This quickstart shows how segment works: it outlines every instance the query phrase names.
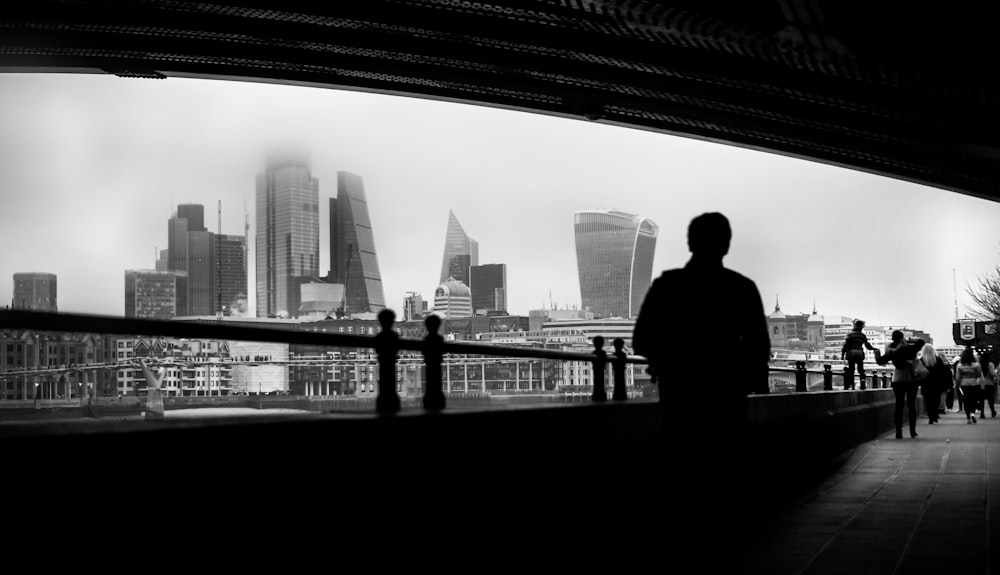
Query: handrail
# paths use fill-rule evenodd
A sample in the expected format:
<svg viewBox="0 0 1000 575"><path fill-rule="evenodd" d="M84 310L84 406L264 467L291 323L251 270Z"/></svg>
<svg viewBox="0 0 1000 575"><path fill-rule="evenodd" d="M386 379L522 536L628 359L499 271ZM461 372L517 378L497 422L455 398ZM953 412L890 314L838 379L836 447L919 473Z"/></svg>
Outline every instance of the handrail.
<svg viewBox="0 0 1000 575"><path fill-rule="evenodd" d="M444 356L458 354L589 362L594 373L592 401L599 402L608 400L603 376L608 362L613 365L614 401L625 400L625 364L648 364L644 357L627 355L622 350L622 339L614 340L616 352L609 355L603 350L604 338L598 335L593 338L594 351L589 353L516 347L508 347L444 341L437 332L441 321L434 315L424 320L428 335L422 340L400 338L393 328L395 313L387 308L379 313L378 320L382 328L378 335L369 336L326 332L315 329L301 329L301 324L270 324L266 327L235 326L212 320L172 321L20 310L0 310L0 328L31 329L40 331L140 335L166 337L292 343L347 348L370 348L376 350L378 366L378 388L376 411L384 414L401 410L401 402L396 389L396 368L399 350L419 351L423 355L427 371L423 402L424 409L433 411L445 408L445 400L441 387ZM151 388L147 417L163 417L159 383ZM157 376L143 365L148 380Z"/></svg>
<svg viewBox="0 0 1000 575"><path fill-rule="evenodd" d="M375 348L378 336L356 335L297 329L300 324L270 324L266 327L232 326L223 322L208 320L175 321L116 317L108 316L19 310L0 310L0 328L16 328L60 332L119 334L244 341L255 341L305 344L347 348ZM593 353L500 346L462 342L445 341L439 344L445 354L463 354L492 355L504 357L583 361L593 361ZM427 349L425 340L399 338L396 342L399 349L423 352ZM647 360L640 356L627 356L625 363L646 364Z"/></svg>

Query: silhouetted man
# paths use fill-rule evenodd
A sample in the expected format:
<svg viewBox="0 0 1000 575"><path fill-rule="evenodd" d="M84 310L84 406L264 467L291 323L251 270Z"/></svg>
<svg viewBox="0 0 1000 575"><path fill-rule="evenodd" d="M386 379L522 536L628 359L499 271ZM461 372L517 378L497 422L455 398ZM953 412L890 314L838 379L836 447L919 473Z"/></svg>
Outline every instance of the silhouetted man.
<svg viewBox="0 0 1000 575"><path fill-rule="evenodd" d="M684 268L667 270L654 281L646 295L633 332L634 352L647 358L658 381L665 437L663 490L664 520L685 529L683 537L668 539L681 552L715 541L721 551L740 536L744 500L753 496L749 478L744 475L744 443L747 419L747 394L767 392L770 349L766 318L758 289L752 280L723 266L722 260L730 248L731 229L727 218L719 213L705 213L693 219L688 227L688 245L692 255Z"/></svg>

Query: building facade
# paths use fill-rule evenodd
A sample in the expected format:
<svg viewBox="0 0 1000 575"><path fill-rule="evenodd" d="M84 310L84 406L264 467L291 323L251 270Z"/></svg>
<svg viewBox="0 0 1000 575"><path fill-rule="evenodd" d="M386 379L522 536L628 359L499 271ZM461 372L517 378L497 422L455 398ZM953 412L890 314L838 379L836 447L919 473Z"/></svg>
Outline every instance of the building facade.
<svg viewBox="0 0 1000 575"><path fill-rule="evenodd" d="M435 290L434 311L444 319L464 318L473 316L471 291L467 285L454 277L450 277Z"/></svg>
<svg viewBox="0 0 1000 575"><path fill-rule="evenodd" d="M125 317L152 319L170 319L179 315L187 315L187 273L178 271L159 272L154 270L125 270Z"/></svg>
<svg viewBox="0 0 1000 575"><path fill-rule="evenodd" d="M246 253L246 237L242 235L233 235L221 234L215 236L215 261L217 270L216 293L216 313L220 304L225 315L231 315L233 309L239 301L246 299L248 294L248 285Z"/></svg>
<svg viewBox="0 0 1000 575"><path fill-rule="evenodd" d="M450 278L454 278L467 286L470 285L470 267L479 265L479 255L478 242L468 236L452 211L450 211L440 278L440 283L444 284Z"/></svg>
<svg viewBox="0 0 1000 575"><path fill-rule="evenodd" d="M486 315L491 312L507 312L507 281L506 264L484 264L470 266L470 287L472 298L473 312L478 315Z"/></svg>
<svg viewBox="0 0 1000 575"><path fill-rule="evenodd" d="M336 198L330 198L330 282L344 284L346 292L344 313L349 314L379 311L385 307L385 299L366 196L362 178L358 175L341 170L338 174L338 193Z"/></svg>
<svg viewBox="0 0 1000 575"><path fill-rule="evenodd" d="M652 270L658 227L651 219L618 211L596 210L574 213L574 232L582 306L591 311L599 318L629 318L637 316L644 297L652 282Z"/></svg>
<svg viewBox="0 0 1000 575"><path fill-rule="evenodd" d="M51 273L35 272L21 272L13 274L13 281L14 285L12 307L14 309L53 312L58 312L57 297L57 276Z"/></svg>
<svg viewBox="0 0 1000 575"><path fill-rule="evenodd" d="M292 317L300 307L300 284L319 278L319 181L311 175L308 161L301 155L280 156L272 155L267 161L265 172L256 177L256 301L258 317Z"/></svg>
<svg viewBox="0 0 1000 575"><path fill-rule="evenodd" d="M168 221L168 242L167 263L168 271L187 272L187 293L184 299L187 307L179 310L177 315L209 315L215 313L217 306L217 295L216 286L218 278L216 263L215 235L204 227L204 206L200 204L180 204L174 214Z"/></svg>

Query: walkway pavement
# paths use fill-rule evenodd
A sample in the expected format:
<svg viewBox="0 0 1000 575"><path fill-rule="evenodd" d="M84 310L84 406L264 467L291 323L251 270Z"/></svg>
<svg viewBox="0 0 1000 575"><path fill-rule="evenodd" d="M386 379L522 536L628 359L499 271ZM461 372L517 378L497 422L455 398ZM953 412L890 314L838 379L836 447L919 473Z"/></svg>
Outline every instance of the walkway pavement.
<svg viewBox="0 0 1000 575"><path fill-rule="evenodd" d="M943 415L939 424L928 425L925 416L918 421L918 438L895 439L893 431L857 447L839 470L801 495L753 530L750 551L744 563L746 574L838 575L956 573L964 575L1000 572L1000 418L987 418L974 425L967 424L964 412Z"/></svg>

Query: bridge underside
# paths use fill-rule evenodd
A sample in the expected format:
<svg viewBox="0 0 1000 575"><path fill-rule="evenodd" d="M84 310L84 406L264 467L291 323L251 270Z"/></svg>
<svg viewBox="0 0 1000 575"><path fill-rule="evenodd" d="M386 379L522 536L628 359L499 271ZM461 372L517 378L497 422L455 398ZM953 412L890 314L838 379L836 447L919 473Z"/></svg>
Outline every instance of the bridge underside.
<svg viewBox="0 0 1000 575"><path fill-rule="evenodd" d="M154 0L138 3L102 0L25 0L6 4L0 20L0 72L98 72L143 78L188 77L245 79L427 97L553 114L734 144L873 172L993 200L1000 199L999 79L984 57L993 53L991 17L942 5L911 12L856 0L645 1L641 0L517 0L474 2L447 0L368 0L359 2L251 1L186 2Z"/></svg>

